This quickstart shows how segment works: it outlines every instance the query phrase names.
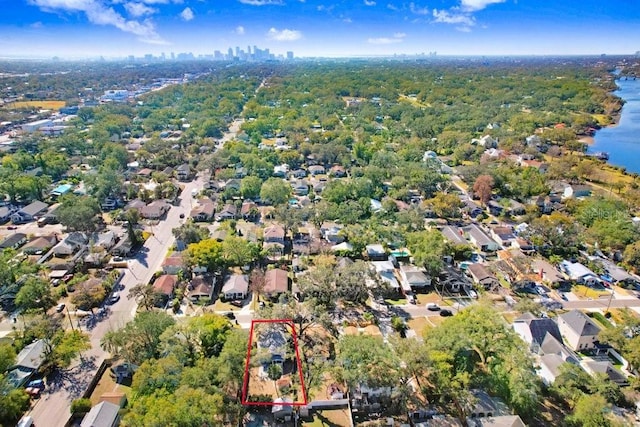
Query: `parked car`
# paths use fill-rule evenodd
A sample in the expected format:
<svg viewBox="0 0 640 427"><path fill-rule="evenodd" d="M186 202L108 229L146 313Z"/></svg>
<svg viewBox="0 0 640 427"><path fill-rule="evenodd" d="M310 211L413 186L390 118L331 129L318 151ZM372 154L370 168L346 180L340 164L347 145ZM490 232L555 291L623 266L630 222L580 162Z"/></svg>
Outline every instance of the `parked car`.
<svg viewBox="0 0 640 427"><path fill-rule="evenodd" d="M416 304L417 302L415 295L411 294L409 294L405 297L407 297L407 301L411 304Z"/></svg>
<svg viewBox="0 0 640 427"><path fill-rule="evenodd" d="M120 296L119 292L114 292L111 296L108 301L109 304L115 304L118 300L119 302Z"/></svg>
<svg viewBox="0 0 640 427"><path fill-rule="evenodd" d="M433 303L428 303L426 306L427 309L431 311L440 311L441 309L437 304Z"/></svg>
<svg viewBox="0 0 640 427"><path fill-rule="evenodd" d="M56 312L59 313L60 313L65 309L66 305L63 303L61 303L56 306Z"/></svg>
<svg viewBox="0 0 640 427"><path fill-rule="evenodd" d="M448 317L453 316L453 312L450 310L446 309L442 309L439 314L443 317Z"/></svg>

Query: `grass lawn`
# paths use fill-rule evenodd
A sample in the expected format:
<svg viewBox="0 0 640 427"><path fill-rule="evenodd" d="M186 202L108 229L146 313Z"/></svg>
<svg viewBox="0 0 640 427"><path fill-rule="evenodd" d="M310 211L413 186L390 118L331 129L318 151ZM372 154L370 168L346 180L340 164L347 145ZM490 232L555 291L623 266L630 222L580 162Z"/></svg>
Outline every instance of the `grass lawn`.
<svg viewBox="0 0 640 427"><path fill-rule="evenodd" d="M572 290L575 295L581 299L589 298L596 299L600 298L602 296L608 296L611 294L607 291L596 290L583 285L575 285Z"/></svg>
<svg viewBox="0 0 640 427"><path fill-rule="evenodd" d="M422 336L425 329L429 329L433 327L433 323L432 323L425 317L420 317L418 318L413 318L407 321L408 326L415 331L418 336Z"/></svg>
<svg viewBox="0 0 640 427"><path fill-rule="evenodd" d="M391 305L397 306L401 305L405 305L408 303L406 299L404 298L400 298L395 300L393 299L385 299L386 302Z"/></svg>
<svg viewBox="0 0 640 427"><path fill-rule="evenodd" d="M214 307L213 307L215 311L240 311L242 307L238 307L231 304L227 302L222 302L221 300L217 300L214 304Z"/></svg>
<svg viewBox="0 0 640 427"><path fill-rule="evenodd" d="M506 313L502 313L502 315L509 324L513 323L514 320L518 317L519 317L519 313L509 312L504 312Z"/></svg>
<svg viewBox="0 0 640 427"><path fill-rule="evenodd" d="M424 305L428 303L440 303L440 297L437 293L433 292L426 294L416 294L417 300L418 305Z"/></svg>
<svg viewBox="0 0 640 427"><path fill-rule="evenodd" d="M347 408L342 409L328 410L314 412L315 413L313 421L309 422L302 422L302 426L313 427L343 427L351 424L351 416Z"/></svg>
<svg viewBox="0 0 640 427"><path fill-rule="evenodd" d="M65 101L51 100L46 101L18 101L10 103L9 106L11 108L29 108L33 107L37 108L53 110L59 110L60 108L65 106L66 102Z"/></svg>
<svg viewBox="0 0 640 427"><path fill-rule="evenodd" d="M123 384L117 384L114 379L111 375L110 369L107 369L103 374L90 397L93 406L99 403L101 397L104 393L119 392L123 392L127 396L127 400L129 400L131 396L131 387Z"/></svg>

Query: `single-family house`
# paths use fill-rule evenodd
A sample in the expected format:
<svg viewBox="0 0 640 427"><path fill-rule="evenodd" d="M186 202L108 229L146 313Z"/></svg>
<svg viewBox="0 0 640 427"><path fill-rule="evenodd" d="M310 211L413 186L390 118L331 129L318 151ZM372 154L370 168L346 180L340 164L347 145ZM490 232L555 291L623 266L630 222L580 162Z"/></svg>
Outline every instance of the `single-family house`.
<svg viewBox="0 0 640 427"><path fill-rule="evenodd" d="M102 401L92 407L90 411L85 415L79 427L117 427L120 423L120 418L119 414L120 406L112 402Z"/></svg>
<svg viewBox="0 0 640 427"><path fill-rule="evenodd" d="M7 371L6 378L10 384L17 388L28 382L35 373L39 370L45 359L46 355L46 345L45 341L40 339L29 344L22 349L16 357L14 365Z"/></svg>
<svg viewBox="0 0 640 427"><path fill-rule="evenodd" d="M481 286L486 290L494 291L498 289L500 285L498 278L491 272L488 269L485 265L477 263L473 263L467 266L466 272L468 273L475 283Z"/></svg>
<svg viewBox="0 0 640 427"><path fill-rule="evenodd" d="M511 227L503 226L495 226L490 229L490 234L493 239L498 243L504 247L511 246L512 243L516 238Z"/></svg>
<svg viewBox="0 0 640 427"><path fill-rule="evenodd" d="M165 215L169 210L171 206L164 200L155 200L140 209L140 214L142 218L149 219L159 219Z"/></svg>
<svg viewBox="0 0 640 427"><path fill-rule="evenodd" d="M590 196L592 191L591 187L588 185L567 185L564 190L562 194L563 199L573 198L586 197Z"/></svg>
<svg viewBox="0 0 640 427"><path fill-rule="evenodd" d="M153 172L153 170L149 168L142 168L144 169L140 169L137 173L137 175L148 179L149 178L150 178Z"/></svg>
<svg viewBox="0 0 640 427"><path fill-rule="evenodd" d="M36 219L36 217L46 212L48 208L48 204L37 200L17 211L11 215L11 221L15 224L20 224L32 221Z"/></svg>
<svg viewBox="0 0 640 427"><path fill-rule="evenodd" d="M165 274L158 277L153 284L153 288L154 292L157 296L156 302L156 306L164 307L172 296L175 287L177 283L177 276Z"/></svg>
<svg viewBox="0 0 640 427"><path fill-rule="evenodd" d="M122 237L111 250L111 254L115 256L125 256L130 255L133 249L133 241L132 243L127 234L123 238Z"/></svg>
<svg viewBox="0 0 640 427"><path fill-rule="evenodd" d="M26 255L42 254L46 252L59 242L56 235L50 235L48 236L40 236L34 238L24 245L22 249L23 253L28 254Z"/></svg>
<svg viewBox="0 0 640 427"><path fill-rule="evenodd" d="M472 224L465 228L469 242L472 244L482 252L494 252L500 249L500 245L488 236L477 224Z"/></svg>
<svg viewBox="0 0 640 427"><path fill-rule="evenodd" d="M491 135L484 135L484 136L478 139L479 138L474 138L471 140L471 144L476 145L478 145L487 148L496 148L498 143L498 141L490 136Z"/></svg>
<svg viewBox="0 0 640 427"><path fill-rule="evenodd" d="M225 191L227 190L239 192L241 188L241 180L237 178L233 178L226 181L224 187Z"/></svg>
<svg viewBox="0 0 640 427"><path fill-rule="evenodd" d="M198 200L198 204L195 208L191 210L190 215L191 219L195 222L206 222L212 220L215 212L215 205L213 201L209 198L205 198Z"/></svg>
<svg viewBox="0 0 640 427"><path fill-rule="evenodd" d="M284 245L285 241L285 231L283 227L277 224L275 224L265 228L263 234L263 241L266 243L278 243Z"/></svg>
<svg viewBox="0 0 640 427"><path fill-rule="evenodd" d="M396 291L400 291L401 287L400 284L396 278L394 272L395 269L392 262L387 260L388 261L372 261L371 263L380 280L389 286L392 290Z"/></svg>
<svg viewBox="0 0 640 427"><path fill-rule="evenodd" d="M564 277L554 266L544 259L539 258L532 261L531 266L532 271L538 275L540 280L541 281L550 285L558 285L566 280Z"/></svg>
<svg viewBox="0 0 640 427"><path fill-rule="evenodd" d="M278 268L274 268L267 271L264 276L264 281L263 292L268 298L273 299L277 299L279 295L288 291L289 289L289 281L288 272L282 269Z"/></svg>
<svg viewBox="0 0 640 427"><path fill-rule="evenodd" d="M259 216L260 212L255 202L250 201L243 201L241 208L241 217L247 221L255 221Z"/></svg>
<svg viewBox="0 0 640 427"><path fill-rule="evenodd" d="M387 254L382 244L371 244L366 246L365 251L366 249L367 256L370 261L384 261L388 259Z"/></svg>
<svg viewBox="0 0 640 427"><path fill-rule="evenodd" d="M297 179L302 179L306 177L307 176L307 172L303 169L297 169L293 171L290 174L291 177Z"/></svg>
<svg viewBox="0 0 640 427"><path fill-rule="evenodd" d="M442 227L441 232L445 239L454 245L467 245L470 243L465 239L463 230L456 226L452 226L448 225Z"/></svg>
<svg viewBox="0 0 640 427"><path fill-rule="evenodd" d="M176 178L180 181L188 181L191 179L192 173L191 168L188 163L184 163L177 167L175 171L176 173Z"/></svg>
<svg viewBox="0 0 640 427"><path fill-rule="evenodd" d="M94 243L93 248L94 250L98 249L102 249L104 251L109 251L117 242L117 237L116 233L112 230L108 230L98 234Z"/></svg>
<svg viewBox="0 0 640 427"><path fill-rule="evenodd" d="M309 173L313 176L322 175L320 174L325 174L325 169L323 166L319 165L312 165L308 167Z"/></svg>
<svg viewBox="0 0 640 427"><path fill-rule="evenodd" d="M536 354L542 353L542 345L548 334L553 337L561 343L562 341L562 337L558 325L553 319L547 318L540 318L535 316L530 313L526 313L514 320L513 327L514 331L529 345L531 351Z"/></svg>
<svg viewBox="0 0 640 427"><path fill-rule="evenodd" d="M19 248L27 242L27 235L23 233L14 233L4 238L0 243L0 249L14 249L14 250Z"/></svg>
<svg viewBox="0 0 640 427"><path fill-rule="evenodd" d="M579 283L589 286L595 286L601 282L599 276L581 263L574 263L563 259L559 266L560 270L566 274L570 279Z"/></svg>
<svg viewBox="0 0 640 427"><path fill-rule="evenodd" d="M192 278L187 287L187 291L186 296L193 302L198 301L203 298L207 298L212 299L213 297L214 286L210 277L209 277L199 275Z"/></svg>
<svg viewBox="0 0 640 427"><path fill-rule="evenodd" d="M231 220L236 219L237 211L235 205L231 204L226 204L218 214L216 214L216 220L219 221Z"/></svg>
<svg viewBox="0 0 640 427"><path fill-rule="evenodd" d="M431 286L431 280L424 270L410 264L402 264L399 269L400 271L401 282L403 290L407 291L416 290L423 290Z"/></svg>
<svg viewBox="0 0 640 427"><path fill-rule="evenodd" d="M139 212L146 206L145 202L139 199L134 199L127 203L124 208L125 211L132 210L130 209L136 210Z"/></svg>
<svg viewBox="0 0 640 427"><path fill-rule="evenodd" d="M309 192L309 186L307 182L303 180L298 180L291 184L292 190L294 195L300 196L304 196L308 194Z"/></svg>
<svg viewBox="0 0 640 427"><path fill-rule="evenodd" d="M558 316L558 327L564 339L565 344L570 348L575 351L593 349L598 341L598 335L601 329L583 312L577 310L573 310Z"/></svg>
<svg viewBox="0 0 640 427"><path fill-rule="evenodd" d="M87 246L88 242L88 238L84 233L78 232L73 232L68 235L53 248L53 252L55 256L59 257L63 257L68 256L75 254Z"/></svg>
<svg viewBox="0 0 640 427"><path fill-rule="evenodd" d="M183 256L181 252L175 252L166 258L165 258L162 264L162 270L165 275L177 275L181 271L185 270L185 264Z"/></svg>
<svg viewBox="0 0 640 427"><path fill-rule="evenodd" d="M248 275L234 274L229 276L223 285L222 289L222 293L226 300L242 300L246 298L248 294L249 290L249 286Z"/></svg>
<svg viewBox="0 0 640 427"><path fill-rule="evenodd" d="M9 221L10 218L12 213L15 212L15 208L14 208L10 206L0 206L0 223L4 223L8 221Z"/></svg>
<svg viewBox="0 0 640 427"><path fill-rule="evenodd" d="M609 360L585 360L581 365L585 371L592 375L603 374L611 381L619 386L626 386L630 384L626 376L619 370L615 368Z"/></svg>
<svg viewBox="0 0 640 427"><path fill-rule="evenodd" d="M345 168L339 165L335 165L330 169L329 174L333 177L338 178L342 178L348 175L346 171Z"/></svg>
<svg viewBox="0 0 640 427"><path fill-rule="evenodd" d="M320 231L323 238L328 242L333 244L337 244L342 243L345 239L341 232L343 226L333 223L327 223L322 225Z"/></svg>
<svg viewBox="0 0 640 427"><path fill-rule="evenodd" d="M272 175L275 177L285 178L286 177L289 170L289 166L286 164L281 164L283 165L278 165L274 166Z"/></svg>

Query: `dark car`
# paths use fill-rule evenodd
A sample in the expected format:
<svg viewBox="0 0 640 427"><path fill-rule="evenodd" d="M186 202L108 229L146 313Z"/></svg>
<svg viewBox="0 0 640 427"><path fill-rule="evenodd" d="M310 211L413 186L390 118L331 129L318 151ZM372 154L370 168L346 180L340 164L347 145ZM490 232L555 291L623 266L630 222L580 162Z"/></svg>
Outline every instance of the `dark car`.
<svg viewBox="0 0 640 427"><path fill-rule="evenodd" d="M226 311L225 316L228 318L232 320L234 320L236 317L234 313L232 312L227 312Z"/></svg>
<svg viewBox="0 0 640 427"><path fill-rule="evenodd" d="M183 213L182 212L179 216L180 219L184 219L185 218L185 214Z"/></svg>
<svg viewBox="0 0 640 427"><path fill-rule="evenodd" d="M438 313L443 317L448 317L453 316L453 312L447 309L443 309Z"/></svg>

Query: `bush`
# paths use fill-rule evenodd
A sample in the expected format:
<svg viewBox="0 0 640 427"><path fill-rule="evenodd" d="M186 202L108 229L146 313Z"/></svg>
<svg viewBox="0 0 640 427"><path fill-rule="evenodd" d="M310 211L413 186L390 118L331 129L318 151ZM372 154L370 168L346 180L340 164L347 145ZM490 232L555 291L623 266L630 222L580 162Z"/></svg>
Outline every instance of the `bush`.
<svg viewBox="0 0 640 427"><path fill-rule="evenodd" d="M75 415L76 414L86 413L90 411L91 407L92 407L91 400L87 398L82 398L72 401L70 409L71 413Z"/></svg>

